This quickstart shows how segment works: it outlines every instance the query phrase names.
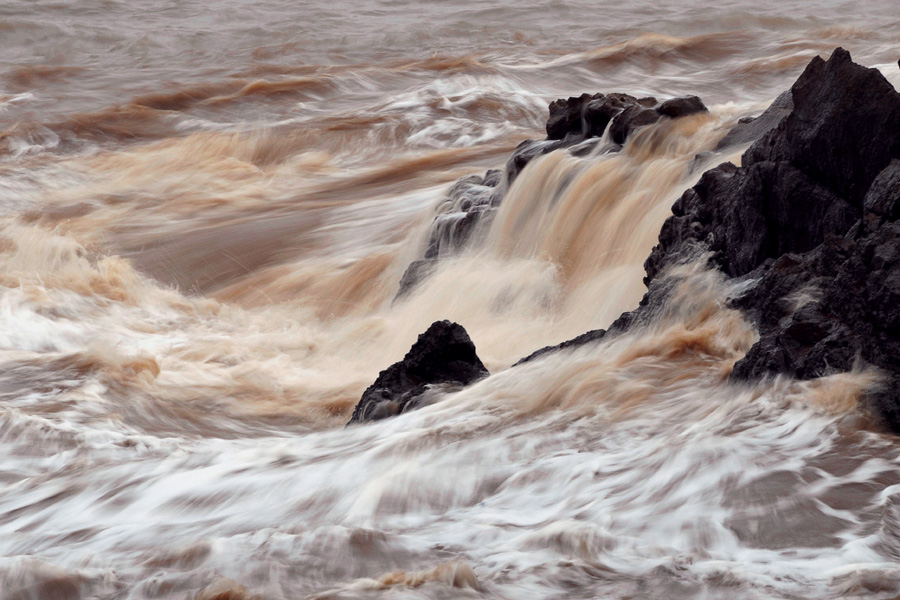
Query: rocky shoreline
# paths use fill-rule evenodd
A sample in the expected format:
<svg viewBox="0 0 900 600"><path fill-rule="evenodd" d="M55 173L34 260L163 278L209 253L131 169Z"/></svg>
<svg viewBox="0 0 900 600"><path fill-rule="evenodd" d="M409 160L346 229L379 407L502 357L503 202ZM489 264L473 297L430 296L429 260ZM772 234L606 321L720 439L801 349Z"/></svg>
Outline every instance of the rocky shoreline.
<svg viewBox="0 0 900 600"><path fill-rule="evenodd" d="M667 296L662 274L670 266L701 259L732 281L743 282L741 296L729 299L759 330L759 340L736 365L730 377L735 381L760 380L780 373L805 380L872 365L883 375L879 384L868 391L865 406L895 432L900 432L900 95L879 71L852 63L849 53L838 47L827 61L814 58L788 92L783 93L762 116L741 122L721 142L719 148L753 142L742 156L741 166L725 163L707 171L672 207L672 216L662 225L659 242L645 262L645 283L649 289L636 310L624 314L606 330L591 331L558 345L544 348L519 361L525 362L622 332L655 314ZM547 140L525 142L518 147L503 171L489 171L485 177L464 178L450 190L445 209L436 220L425 257L412 263L403 278L400 295L425 276L436 260L456 252L491 218L509 185L531 159L562 147L572 152L616 152L635 128L666 118L675 118L707 110L698 97L686 97L660 102L623 94L589 95L552 102L547 123ZM421 370L421 360L446 361L441 352L411 353L382 373L378 382L408 368L414 360L423 374L390 386L376 384L365 393L350 422L388 416L422 404L418 399L430 384L464 385L488 375L463 329L446 322L436 331L453 330L452 351L465 358L448 372L436 364ZM416 344L441 345L441 336L433 332L438 322Z"/></svg>

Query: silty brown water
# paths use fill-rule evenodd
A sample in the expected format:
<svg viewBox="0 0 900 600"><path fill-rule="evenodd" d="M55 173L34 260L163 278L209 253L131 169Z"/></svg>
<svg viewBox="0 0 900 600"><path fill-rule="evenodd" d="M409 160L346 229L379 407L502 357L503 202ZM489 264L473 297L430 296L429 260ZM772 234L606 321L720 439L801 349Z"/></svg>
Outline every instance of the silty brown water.
<svg viewBox="0 0 900 600"><path fill-rule="evenodd" d="M537 348L607 324L639 300L643 263L673 200L703 172L694 155L710 150L740 116L757 113L790 84L810 58L841 45L897 82L898 27L891 2L615 3L232 2L12 2L0 6L0 432L6 462L0 472L0 578L8 598L457 598L461 597L892 598L898 594L900 446L856 411L855 397L878 373L861 372L805 383L780 380L748 389L726 384L725 377L756 335L739 314L724 308L724 283L691 267L675 274L682 291L654 326L603 344L507 370L508 365ZM531 164L511 187L491 228L399 303L392 302L407 263L421 254L436 206L457 177L501 165L519 140L540 136L549 100L586 91L703 96L712 113L643 129L616 155L579 157L555 152ZM462 322L494 376L416 413L368 427L341 428L362 390L436 318Z"/></svg>

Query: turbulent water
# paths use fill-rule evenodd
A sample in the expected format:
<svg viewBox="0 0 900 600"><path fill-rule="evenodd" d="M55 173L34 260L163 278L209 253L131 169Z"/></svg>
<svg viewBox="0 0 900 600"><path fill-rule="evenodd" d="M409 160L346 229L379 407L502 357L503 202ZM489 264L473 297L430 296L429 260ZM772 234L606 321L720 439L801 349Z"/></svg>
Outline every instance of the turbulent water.
<svg viewBox="0 0 900 600"><path fill-rule="evenodd" d="M811 58L841 46L897 83L900 24L894 1L546 2L344 2L156 0L7 0L0 5L0 453L0 596L5 599L476 598L896 598L900 592L900 444L859 413L855 399L879 374L864 371L802 383L780 379L753 387L735 387L726 375L755 339L753 327L723 302L732 291L714 275L689 266L672 274L680 291L653 325L612 340L509 369L515 361L537 349L609 323L642 296L642 265L675 198L715 162L740 160L740 148L702 160L740 116L756 114L792 82ZM530 164L511 186L490 228L408 295L394 302L403 270L424 251L435 212L453 180L501 165L518 142L541 136L549 100L587 91L702 96L712 112L643 128L617 154L575 157L559 150ZM436 319L453 319L467 328L493 377L417 411L373 425L342 428L362 391Z"/></svg>

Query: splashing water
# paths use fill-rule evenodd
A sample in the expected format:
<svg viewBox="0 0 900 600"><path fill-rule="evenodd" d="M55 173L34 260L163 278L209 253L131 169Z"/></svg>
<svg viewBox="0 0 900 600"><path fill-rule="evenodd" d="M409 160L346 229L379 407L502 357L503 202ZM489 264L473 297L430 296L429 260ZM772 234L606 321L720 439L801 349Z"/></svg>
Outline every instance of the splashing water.
<svg viewBox="0 0 900 600"><path fill-rule="evenodd" d="M11 2L0 11L0 151L0 435L0 580L7 598L656 598L893 598L900 594L900 443L873 428L855 400L879 375L866 370L802 383L781 378L746 387L728 383L730 369L756 339L754 329L725 300L738 291L692 264L669 273L677 292L651 324L612 339L509 368L536 348L606 325L641 299L642 265L674 200L712 164L740 160L740 148L710 152L738 117L760 112L812 57L840 43L896 81L896 23L886 23L884 4L797 6L765 1L756 14L727 1L713 6L633 3L626 8L566 1L551 8L560 25L548 25L546 5L490 6L362 3L337 21L324 7L224 2L211 20L196 2L142 4ZM458 254L443 259L411 293L394 302L402 272L422 251L449 185L460 177L501 165L518 142L541 135L548 100L585 91L703 95L712 112L642 128L617 153L577 155L558 150L533 161L509 187L493 220ZM342 428L362 391L437 318L463 323L493 376L420 410L370 426ZM425 32L413 12L436 25Z"/></svg>

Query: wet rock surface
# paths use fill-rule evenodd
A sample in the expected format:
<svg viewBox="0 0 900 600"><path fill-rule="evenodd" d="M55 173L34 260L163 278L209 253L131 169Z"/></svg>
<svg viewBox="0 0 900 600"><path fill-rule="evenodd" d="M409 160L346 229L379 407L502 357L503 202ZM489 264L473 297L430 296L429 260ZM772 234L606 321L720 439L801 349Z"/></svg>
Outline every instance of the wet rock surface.
<svg viewBox="0 0 900 600"><path fill-rule="evenodd" d="M758 118L740 125L728 135L734 144L765 131L743 154L741 168L727 162L709 171L676 202L645 265L648 291L637 310L625 314L610 327L610 332L622 331L661 308L665 295L665 268L707 256L710 266L745 284L741 296L730 300L757 325L761 337L732 371L733 380L761 379L781 372L804 380L872 365L881 371L884 380L868 392L867 405L895 431L900 431L900 166L900 96L879 71L854 64L848 52L838 48L827 61L815 57L791 89ZM534 354L539 355L597 340L607 334L598 330Z"/></svg>
<svg viewBox="0 0 900 600"><path fill-rule="evenodd" d="M812 61L791 89L794 107L790 114L743 153L741 168L726 164L706 172L697 185L682 196L673 207L673 216L663 225L659 242L647 262L647 282L657 276L660 267L692 243L714 252L714 263L730 276L743 275L784 254L808 252L823 242L827 235L844 235L863 215L865 198L877 176L900 154L900 96L878 71L854 64L847 52L838 48L827 62L817 58ZM892 203L879 189L889 189L892 170L883 175L867 204Z"/></svg>
<svg viewBox="0 0 900 600"><path fill-rule="evenodd" d="M814 59L791 89L793 109L781 122L745 152L741 169L727 164L705 174L697 186L682 196L662 230L659 244L647 262L647 281L651 281L665 265L699 250L712 251L711 263L731 277L743 276L753 283L742 296L733 300L759 328L760 339L733 370L732 379L755 379L782 372L804 380L873 364L883 372L886 382L868 393L869 405L895 430L900 430L900 284L900 225L897 221L900 192L900 96L880 72L854 64L848 52L838 48L827 61Z"/></svg>
<svg viewBox="0 0 900 600"><path fill-rule="evenodd" d="M461 179L455 183L437 209L424 255L410 264L402 276L395 300L403 298L414 287L431 272L439 257L455 255L490 222L500 203L506 185L503 181L504 175L502 171L495 169L487 171L484 176L472 175Z"/></svg>
<svg viewBox="0 0 900 600"><path fill-rule="evenodd" d="M609 140L616 151L640 127L653 124L664 118L678 118L709 111L698 96L679 97L661 102L652 97L638 98L628 94L620 93L596 94L555 100L549 106L549 116L546 127L547 137L543 142L526 141L519 145L506 168L507 179L511 182L528 162L539 156L560 148L568 148L578 146L593 138L600 138L608 131Z"/></svg>
<svg viewBox="0 0 900 600"><path fill-rule="evenodd" d="M455 386L464 386L488 376L489 372L478 357L474 345L464 328L458 324L446 320L435 322L418 338L404 358L381 372L376 380L363 394L352 415L348 424L379 420L408 411L423 404L430 390L436 387L443 389Z"/></svg>
<svg viewBox="0 0 900 600"><path fill-rule="evenodd" d="M787 254L775 261L748 292L734 300L734 305L744 310L758 326L761 338L736 365L732 375L734 379L758 379L773 373L788 373L802 380L873 364L884 373L886 379L867 394L870 407L896 431L900 431L900 303L900 222L879 223L871 221L842 237L831 236L820 246L805 254Z"/></svg>

